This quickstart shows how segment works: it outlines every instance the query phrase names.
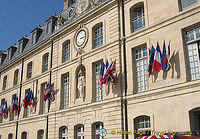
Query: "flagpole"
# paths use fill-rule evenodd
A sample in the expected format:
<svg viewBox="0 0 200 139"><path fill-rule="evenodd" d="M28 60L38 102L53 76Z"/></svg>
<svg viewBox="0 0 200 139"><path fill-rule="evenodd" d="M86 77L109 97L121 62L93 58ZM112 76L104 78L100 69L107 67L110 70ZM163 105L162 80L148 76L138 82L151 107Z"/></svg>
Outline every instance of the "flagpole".
<svg viewBox="0 0 200 139"><path fill-rule="evenodd" d="M22 60L21 73L20 86L19 96L18 107L19 105L18 110L17 120L16 127L16 134L15 139L19 138L18 137L18 130L19 122L18 122L20 114L21 108L21 104L20 106L21 102L21 97L22 89L23 75L24 61L24 57Z"/></svg>

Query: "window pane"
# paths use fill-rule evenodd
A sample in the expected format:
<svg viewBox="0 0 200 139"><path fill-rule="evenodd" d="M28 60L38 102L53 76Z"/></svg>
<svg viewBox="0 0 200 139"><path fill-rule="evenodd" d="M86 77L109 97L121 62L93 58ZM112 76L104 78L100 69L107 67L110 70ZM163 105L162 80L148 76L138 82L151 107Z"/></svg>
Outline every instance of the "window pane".
<svg viewBox="0 0 200 139"><path fill-rule="evenodd" d="M63 94L62 92L63 96L63 108L68 108L69 102L69 86L70 88L69 84L70 86L69 81L69 74L68 73L64 75L63 76L63 86L62 84L63 88Z"/></svg>
<svg viewBox="0 0 200 139"><path fill-rule="evenodd" d="M69 42L63 46L63 62L65 62L69 60L70 60L70 42Z"/></svg>
<svg viewBox="0 0 200 139"><path fill-rule="evenodd" d="M103 45L103 25L102 24L100 25L96 27L95 26L94 33L94 48L98 47L102 45Z"/></svg>
<svg viewBox="0 0 200 139"><path fill-rule="evenodd" d="M144 9L143 5L140 5L140 6L132 10L132 27L133 31L136 31L144 27L145 25L145 20Z"/></svg>
<svg viewBox="0 0 200 139"><path fill-rule="evenodd" d="M186 9L187 8L198 3L198 0L181 0L181 5L182 9Z"/></svg>
<svg viewBox="0 0 200 139"><path fill-rule="evenodd" d="M199 60L198 47L197 43L195 43L187 45L188 51L188 52L189 68L191 80L195 80L200 78L199 67Z"/></svg>
<svg viewBox="0 0 200 139"><path fill-rule="evenodd" d="M101 66L101 62L97 62L99 63L95 63L94 75L95 85L95 101L101 101L103 98L103 89L100 89L99 82L100 70Z"/></svg>
<svg viewBox="0 0 200 139"><path fill-rule="evenodd" d="M144 91L149 89L149 82L147 70L148 66L147 50L146 46L144 47L143 47L139 49L135 50L135 65L134 63L135 67L136 83L137 92L139 92Z"/></svg>

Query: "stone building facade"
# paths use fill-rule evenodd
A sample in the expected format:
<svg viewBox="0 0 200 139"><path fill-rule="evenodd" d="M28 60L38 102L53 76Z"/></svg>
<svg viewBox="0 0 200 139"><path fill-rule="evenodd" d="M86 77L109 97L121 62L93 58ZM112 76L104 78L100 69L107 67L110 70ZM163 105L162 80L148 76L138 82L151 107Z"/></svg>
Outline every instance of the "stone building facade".
<svg viewBox="0 0 200 139"><path fill-rule="evenodd" d="M166 1L156 0L124 0L125 14L125 31L126 37L122 38L122 27L121 0L65 0L63 12L47 19L45 25L37 27L31 31L31 35L21 38L16 45L9 47L6 52L0 51L0 95L1 103L5 100L10 107L12 103L12 98L14 95L18 97L20 106L20 112L13 115L11 112L0 118L0 139L10 138L35 139L40 139L48 137L50 139L65 138L72 139L99 139L99 129L103 128L107 130L107 135L104 139L115 139L124 137L121 133L125 126L124 118L125 114L124 109L123 100L127 100L128 131L144 131L148 130L161 131L169 130L178 131L183 131L200 130L200 105L199 101L200 93L200 74L199 70L200 60L200 4L198 0L170 0ZM164 39L167 47L170 41L170 70L152 74L149 79L147 71L149 50L153 44L155 49L158 41L162 51ZM118 81L115 85L111 84L103 86L101 91L98 84L101 62L110 62L116 60ZM49 111L48 110L48 102L42 101L45 85L50 82L53 83L56 90L55 101L51 103ZM122 39L126 39L127 80L127 96L124 95L124 73L122 43ZM30 107L26 110L22 105L22 100L28 90L32 90L35 98L35 107ZM139 137L139 134L130 134L129 138ZM82 80L85 84L80 84Z"/></svg>

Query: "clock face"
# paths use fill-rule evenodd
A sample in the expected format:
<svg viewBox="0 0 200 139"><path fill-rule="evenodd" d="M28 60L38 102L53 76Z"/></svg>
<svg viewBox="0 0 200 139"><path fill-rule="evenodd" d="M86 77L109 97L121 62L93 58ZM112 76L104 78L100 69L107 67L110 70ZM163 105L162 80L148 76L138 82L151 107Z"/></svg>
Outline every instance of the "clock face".
<svg viewBox="0 0 200 139"><path fill-rule="evenodd" d="M85 43L86 39L86 31L84 30L82 30L78 32L76 39L76 43L78 47L80 47Z"/></svg>

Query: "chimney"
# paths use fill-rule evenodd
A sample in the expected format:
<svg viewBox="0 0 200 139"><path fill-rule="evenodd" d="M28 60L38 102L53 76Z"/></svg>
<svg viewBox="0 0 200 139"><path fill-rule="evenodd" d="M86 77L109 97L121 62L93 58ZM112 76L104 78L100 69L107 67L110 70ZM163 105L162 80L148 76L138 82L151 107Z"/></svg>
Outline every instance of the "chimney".
<svg viewBox="0 0 200 139"><path fill-rule="evenodd" d="M73 0L64 0L64 3L63 10L65 10L72 5L75 1Z"/></svg>
<svg viewBox="0 0 200 139"><path fill-rule="evenodd" d="M0 51L0 65L2 65L7 55L5 51L1 50Z"/></svg>

